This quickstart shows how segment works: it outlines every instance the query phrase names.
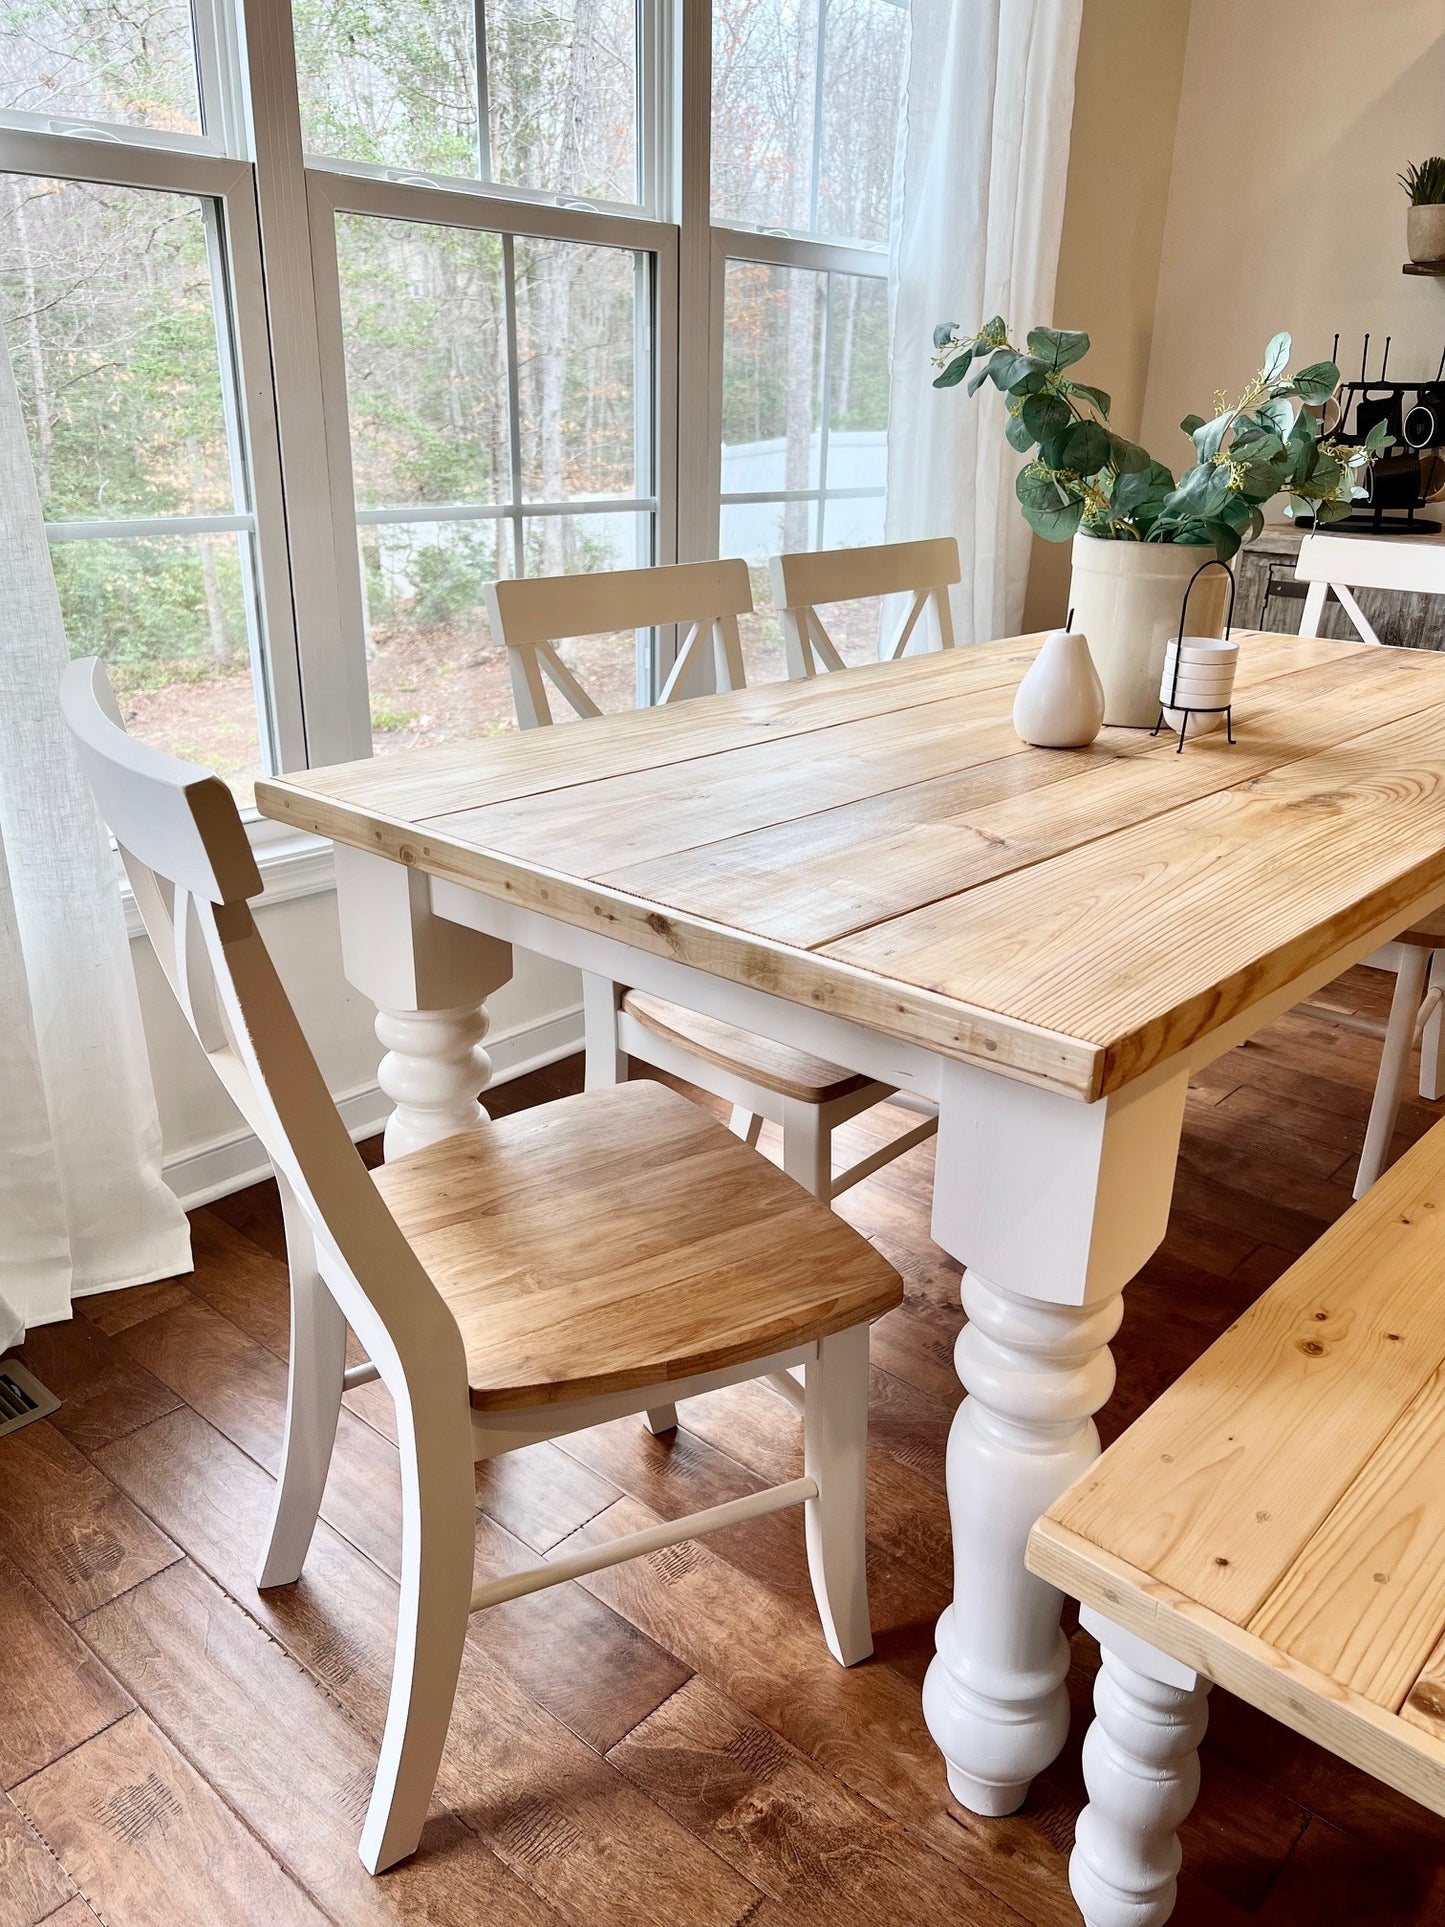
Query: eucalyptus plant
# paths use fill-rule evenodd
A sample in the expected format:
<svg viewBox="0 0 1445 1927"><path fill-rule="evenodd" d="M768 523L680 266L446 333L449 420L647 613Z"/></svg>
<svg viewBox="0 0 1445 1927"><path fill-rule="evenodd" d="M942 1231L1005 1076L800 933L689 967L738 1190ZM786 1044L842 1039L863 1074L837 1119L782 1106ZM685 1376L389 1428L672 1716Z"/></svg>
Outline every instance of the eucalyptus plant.
<svg viewBox="0 0 1445 1927"><path fill-rule="evenodd" d="M1096 538L1212 545L1225 561L1263 528L1263 504L1287 492L1292 514L1311 514L1321 524L1342 520L1362 491L1355 478L1390 441L1383 423L1376 424L1359 446L1325 437L1316 412L1333 395L1341 377L1333 362L1317 362L1286 378L1292 338L1284 332L1271 339L1260 368L1234 403L1218 392L1213 416L1187 415L1180 426L1193 442L1194 460L1179 476L1110 426L1111 397L1069 374L1091 347L1087 332L1041 328L1029 331L1023 351L1013 345L1001 316L970 336L950 322L934 330L936 387L953 387L967 376L970 395L990 380L1005 398L1009 445L1031 458L1017 476L1016 493L1027 522L1044 539L1064 542L1080 530Z"/></svg>

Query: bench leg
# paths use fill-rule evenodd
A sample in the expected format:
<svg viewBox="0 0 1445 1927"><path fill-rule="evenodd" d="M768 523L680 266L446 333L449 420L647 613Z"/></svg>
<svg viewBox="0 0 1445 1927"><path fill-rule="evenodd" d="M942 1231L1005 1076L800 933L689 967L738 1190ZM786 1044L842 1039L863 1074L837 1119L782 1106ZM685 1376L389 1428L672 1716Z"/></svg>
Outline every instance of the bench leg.
<svg viewBox="0 0 1445 1927"><path fill-rule="evenodd" d="M1079 1817L1069 1871L1071 1888L1087 1927L1162 1927L1174 1910L1181 1852L1177 1831L1198 1797L1200 1774L1197 1750L1206 1728L1209 1681L1086 1609L1080 1622L1100 1640L1103 1661L1095 1689L1095 1719L1084 1741L1083 1766L1090 1801Z"/></svg>

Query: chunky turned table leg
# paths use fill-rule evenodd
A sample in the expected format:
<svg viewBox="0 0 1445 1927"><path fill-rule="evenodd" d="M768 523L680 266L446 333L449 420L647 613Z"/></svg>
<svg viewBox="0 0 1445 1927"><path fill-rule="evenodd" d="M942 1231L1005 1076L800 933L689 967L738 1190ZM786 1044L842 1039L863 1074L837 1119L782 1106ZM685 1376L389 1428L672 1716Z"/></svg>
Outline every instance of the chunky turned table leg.
<svg viewBox="0 0 1445 1927"><path fill-rule="evenodd" d="M389 1161L487 1120L488 1113L477 1097L490 1081L493 1066L482 1042L490 1025L484 1006L466 1005L450 1010L392 1011L378 1008L374 1031L387 1052L378 1067L378 1083L396 1106L385 1128L385 1154Z"/></svg>
<svg viewBox="0 0 1445 1927"><path fill-rule="evenodd" d="M962 1300L968 1318L954 1355L965 1394L949 1435L947 1476L955 1561L954 1598L937 1625L937 1651L925 1680L923 1712L944 1758L950 1790L959 1803L984 1816L1001 1817L1022 1805L1032 1779L1056 1757L1066 1739L1068 1647L1059 1626L1063 1595L1025 1570L1025 1551L1032 1523L1098 1455L1094 1416L1111 1394L1115 1374L1108 1346L1122 1319L1124 1286L1163 1240L1188 1077L1181 1066L1090 1104L954 1062L943 1067L933 1225L935 1241L966 1264Z"/></svg>
<svg viewBox="0 0 1445 1927"><path fill-rule="evenodd" d="M1019 1298L969 1271L962 1287L968 1320L956 1344L955 1363L968 1395L955 1416L948 1445L947 1476L956 1552L954 1599L937 1626L937 1652L926 1679L923 1704L930 1731L946 1757L950 1790L970 1811L997 1818L1021 1806L1031 1781L1060 1751L1068 1731L1068 1645L1060 1627L1060 1594L1024 1569L1025 1544L1036 1518L1097 1456L1099 1444L1092 1418L1113 1389L1114 1370L1108 1344L1123 1316L1119 1294L1084 1309Z"/></svg>
<svg viewBox="0 0 1445 1927"><path fill-rule="evenodd" d="M389 1161L486 1121L487 1113L477 1097L491 1079L491 1061L482 1044L489 1026L484 1000L512 975L510 947L492 938L435 916L431 909L429 879L406 865L340 845L335 855L344 968L349 981L377 1004L376 1033L386 1052L378 1068L378 1084L396 1105L385 1131L385 1154Z"/></svg>
<svg viewBox="0 0 1445 1927"><path fill-rule="evenodd" d="M1198 1749L1206 1727L1209 1681L1088 1611L1083 1622L1101 1640L1102 1664L1095 1687L1095 1717L1084 1742L1083 1762L1089 1802L1078 1819L1069 1883L1087 1927L1161 1927L1173 1913L1181 1854L1178 1830L1197 1799L1200 1780Z"/></svg>

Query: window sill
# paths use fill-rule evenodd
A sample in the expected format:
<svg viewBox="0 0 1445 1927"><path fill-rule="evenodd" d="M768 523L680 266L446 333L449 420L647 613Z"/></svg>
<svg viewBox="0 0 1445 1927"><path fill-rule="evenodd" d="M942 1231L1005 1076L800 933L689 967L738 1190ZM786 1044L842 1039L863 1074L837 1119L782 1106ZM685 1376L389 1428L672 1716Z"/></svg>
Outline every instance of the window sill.
<svg viewBox="0 0 1445 1927"><path fill-rule="evenodd" d="M301 833L264 818L251 818L246 824L265 888L259 905L262 909L293 899L325 893L334 888L334 848L328 839ZM146 934L138 907L117 855L117 861L127 936L134 939Z"/></svg>

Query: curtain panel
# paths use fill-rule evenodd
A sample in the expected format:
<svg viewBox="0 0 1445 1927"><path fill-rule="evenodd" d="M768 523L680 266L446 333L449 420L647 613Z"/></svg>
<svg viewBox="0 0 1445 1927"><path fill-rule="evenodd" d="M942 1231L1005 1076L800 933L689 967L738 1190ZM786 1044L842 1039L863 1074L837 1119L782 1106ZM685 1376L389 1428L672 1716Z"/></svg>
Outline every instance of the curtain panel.
<svg viewBox="0 0 1445 1927"><path fill-rule="evenodd" d="M895 541L953 534L959 542L963 578L953 597L958 642L981 642L1016 632L1021 622L1032 538L1013 493L1022 458L1005 443L999 399L991 387L970 400L961 389L933 390L933 328L945 320L972 329L1000 313L1020 338L1027 329L1051 320L1065 193L1082 0L911 0L909 53L895 179L890 276L891 403L888 436L887 533Z"/></svg>
<svg viewBox="0 0 1445 1927"><path fill-rule="evenodd" d="M190 1270L188 1223L162 1177L160 1132L119 890L117 864L59 717L56 689L68 652L19 399L9 355L0 339L0 1347L17 1342L26 1326L66 1318L73 1296Z"/></svg>

